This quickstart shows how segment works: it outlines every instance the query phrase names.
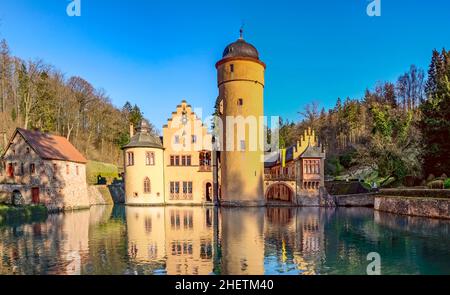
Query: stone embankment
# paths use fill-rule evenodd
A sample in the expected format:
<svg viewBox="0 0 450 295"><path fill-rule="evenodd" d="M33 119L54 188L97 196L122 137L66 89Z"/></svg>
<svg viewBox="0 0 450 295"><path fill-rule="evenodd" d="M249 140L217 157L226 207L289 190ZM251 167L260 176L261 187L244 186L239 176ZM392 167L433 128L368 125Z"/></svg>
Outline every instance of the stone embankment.
<svg viewBox="0 0 450 295"><path fill-rule="evenodd" d="M403 215L450 219L450 190L415 189L387 189L381 190L380 194L375 198L374 207L375 210Z"/></svg>

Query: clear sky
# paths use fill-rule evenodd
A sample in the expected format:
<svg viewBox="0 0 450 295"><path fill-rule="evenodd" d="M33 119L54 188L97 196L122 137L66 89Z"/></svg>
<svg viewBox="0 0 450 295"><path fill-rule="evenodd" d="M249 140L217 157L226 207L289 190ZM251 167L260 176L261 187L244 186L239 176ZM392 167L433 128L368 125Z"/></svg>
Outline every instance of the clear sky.
<svg viewBox="0 0 450 295"><path fill-rule="evenodd" d="M278 115L292 120L298 118L298 112L307 103L316 101L326 108L334 106L337 97L361 97L367 87L373 87L377 81L393 81L413 64L427 70L433 48L450 48L450 0L381 0L381 17L368 17L365 9L372 0L270 0L187 1L183 0L81 0L81 17L68 17L65 10L70 0L0 0L0 37L8 40L13 54L26 59L42 58L68 75L78 75L89 81L97 88L103 88L118 107L128 100L141 106L144 113L159 129L180 101L185 98L195 107L204 107L204 114L210 115L217 96L215 62L220 59L224 47L238 38L240 25L245 22L245 39L257 47L262 60L267 64L265 102L266 115Z"/></svg>

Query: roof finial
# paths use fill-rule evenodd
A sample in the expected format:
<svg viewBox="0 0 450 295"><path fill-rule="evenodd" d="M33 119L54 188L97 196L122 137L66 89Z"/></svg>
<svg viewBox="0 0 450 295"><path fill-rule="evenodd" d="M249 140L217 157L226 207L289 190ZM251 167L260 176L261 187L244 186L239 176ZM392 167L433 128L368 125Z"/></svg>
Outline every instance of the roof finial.
<svg viewBox="0 0 450 295"><path fill-rule="evenodd" d="M244 23L242 23L240 30L240 35L239 39L243 40L244 27Z"/></svg>

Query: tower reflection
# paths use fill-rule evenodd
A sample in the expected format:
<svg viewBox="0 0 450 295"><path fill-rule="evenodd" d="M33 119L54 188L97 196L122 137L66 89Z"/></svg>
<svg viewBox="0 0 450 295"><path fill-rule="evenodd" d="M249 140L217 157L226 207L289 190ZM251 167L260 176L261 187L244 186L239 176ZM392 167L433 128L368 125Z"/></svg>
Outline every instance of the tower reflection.
<svg viewBox="0 0 450 295"><path fill-rule="evenodd" d="M220 236L221 244L221 248L223 256L221 260L222 270L222 274L245 275L257 275L264 274L264 208L221 208L221 231Z"/></svg>
<svg viewBox="0 0 450 295"><path fill-rule="evenodd" d="M165 271L169 274L175 275L208 274L213 273L213 257L214 251L213 247L214 233L213 229L214 223L213 217L214 209L206 209L199 207L127 207L126 210L128 241L128 251L130 258L139 263L154 263L157 259L165 264Z"/></svg>

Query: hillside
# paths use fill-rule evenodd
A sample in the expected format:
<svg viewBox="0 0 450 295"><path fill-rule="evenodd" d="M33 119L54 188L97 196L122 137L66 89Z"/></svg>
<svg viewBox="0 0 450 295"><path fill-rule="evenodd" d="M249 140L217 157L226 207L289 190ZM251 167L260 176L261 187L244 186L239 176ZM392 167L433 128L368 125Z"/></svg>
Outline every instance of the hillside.
<svg viewBox="0 0 450 295"><path fill-rule="evenodd" d="M130 123L136 125L142 118L142 114L138 106L134 106L127 102L122 108L116 107L104 91L96 88L87 81L80 77L67 77L59 70L41 60L25 61L11 54L7 42L3 39L0 43L0 119L2 123L0 127L0 152L2 152L15 128L20 127L27 129L38 129L42 131L64 136L68 139L90 160L106 162L120 165L122 160L120 147L129 141L129 129Z"/></svg>

